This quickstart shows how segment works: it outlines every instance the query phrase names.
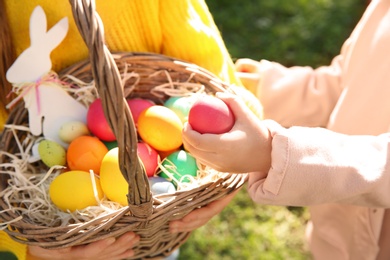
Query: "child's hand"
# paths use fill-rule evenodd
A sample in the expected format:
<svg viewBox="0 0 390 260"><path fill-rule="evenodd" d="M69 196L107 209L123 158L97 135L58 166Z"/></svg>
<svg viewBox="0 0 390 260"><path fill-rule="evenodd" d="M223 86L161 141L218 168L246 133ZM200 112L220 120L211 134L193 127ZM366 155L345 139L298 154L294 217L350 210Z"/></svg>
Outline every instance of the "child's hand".
<svg viewBox="0 0 390 260"><path fill-rule="evenodd" d="M261 172L265 174L269 171L270 165L271 142L272 138L266 125L255 116L247 107L240 98L230 94L224 93L217 93L219 97L229 105L236 119L235 124L231 130L227 133L218 135L210 134L201 134L195 131L187 123L183 129L183 142L186 149L201 163L209 166L219 171L226 172L244 173L249 172Z"/></svg>
<svg viewBox="0 0 390 260"><path fill-rule="evenodd" d="M128 232L123 235L117 239L111 238L100 240L87 245L76 246L60 249L52 250L39 247L35 246L29 246L28 251L27 260L43 260L47 259L54 260L68 259L89 260L107 260L105 259L116 260L125 259L135 255L132 249L135 244L139 242L139 236L132 232Z"/></svg>
<svg viewBox="0 0 390 260"><path fill-rule="evenodd" d="M241 81L245 88L249 90L253 93L257 93L257 91L259 88L261 77L259 62L251 59L240 59L236 61L235 66L236 71L236 75Z"/></svg>

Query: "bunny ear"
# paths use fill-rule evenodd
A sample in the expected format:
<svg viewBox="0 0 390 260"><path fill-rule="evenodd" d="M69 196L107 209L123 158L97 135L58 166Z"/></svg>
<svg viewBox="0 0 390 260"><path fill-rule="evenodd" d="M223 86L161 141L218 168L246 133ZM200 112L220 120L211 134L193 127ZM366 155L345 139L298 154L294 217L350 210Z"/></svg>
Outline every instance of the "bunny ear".
<svg viewBox="0 0 390 260"><path fill-rule="evenodd" d="M56 24L47 32L47 23L46 16L41 6L37 6L32 12L30 20L30 34L31 46L24 50L15 61L8 70L6 76L7 80L12 83L32 82L38 79L50 71L52 65L50 57L51 52L64 38L68 30L68 21L65 17Z"/></svg>
<svg viewBox="0 0 390 260"><path fill-rule="evenodd" d="M65 37L67 33L69 25L68 24L68 18L66 17L62 19L56 24L47 32L47 21L45 13L41 6L37 6L33 11L30 20L30 32L31 46L39 46L43 44L44 45L48 53L55 49L58 45Z"/></svg>
<svg viewBox="0 0 390 260"><path fill-rule="evenodd" d="M69 26L67 17L66 17L62 19L49 30L43 38L42 40L47 44L48 49L51 50L55 49L62 41L65 37L68 31Z"/></svg>
<svg viewBox="0 0 390 260"><path fill-rule="evenodd" d="M31 45L35 45L36 44L43 39L46 33L47 27L47 20L44 11L41 6L37 6L33 11L30 18L30 35Z"/></svg>

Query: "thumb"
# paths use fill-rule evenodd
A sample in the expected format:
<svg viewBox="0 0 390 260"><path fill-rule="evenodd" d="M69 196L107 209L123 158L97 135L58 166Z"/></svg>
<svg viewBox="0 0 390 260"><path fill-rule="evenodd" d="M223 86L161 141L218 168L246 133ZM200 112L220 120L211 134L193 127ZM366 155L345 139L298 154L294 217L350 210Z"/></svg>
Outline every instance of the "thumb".
<svg viewBox="0 0 390 260"><path fill-rule="evenodd" d="M240 119L241 118L251 116L256 117L253 113L244 102L241 98L236 95L234 95L230 93L223 92L219 92L215 95L223 101L229 106L232 111L234 115L236 120Z"/></svg>

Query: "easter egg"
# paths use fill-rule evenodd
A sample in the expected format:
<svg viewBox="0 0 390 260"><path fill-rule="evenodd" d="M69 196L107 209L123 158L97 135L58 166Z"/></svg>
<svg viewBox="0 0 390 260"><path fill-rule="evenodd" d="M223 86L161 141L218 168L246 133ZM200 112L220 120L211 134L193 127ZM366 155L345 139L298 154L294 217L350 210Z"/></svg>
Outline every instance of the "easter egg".
<svg viewBox="0 0 390 260"><path fill-rule="evenodd" d="M157 195L167 193L175 193L176 189L174 185L169 181L164 178L156 176L154 177L149 177L148 180L150 185L151 191L153 195Z"/></svg>
<svg viewBox="0 0 390 260"><path fill-rule="evenodd" d="M44 164L49 167L51 167L57 165L64 166L66 163L66 150L59 144L53 141L48 140L44 140L38 143L38 152L39 156Z"/></svg>
<svg viewBox="0 0 390 260"><path fill-rule="evenodd" d="M166 107L157 105L146 108L140 115L138 121L138 132L143 141L147 143L157 150L162 151L167 151L176 149L182 145L182 123L178 116L173 111Z"/></svg>
<svg viewBox="0 0 390 260"><path fill-rule="evenodd" d="M139 156L145 168L145 171L148 177L152 177L155 173L158 166L159 160L159 155L155 149L154 149L150 146L148 144L139 142L137 145L138 156Z"/></svg>
<svg viewBox="0 0 390 260"><path fill-rule="evenodd" d="M106 142L108 141L103 141L103 142L108 149L109 150L114 149L112 148L118 147L118 142L116 141Z"/></svg>
<svg viewBox="0 0 390 260"><path fill-rule="evenodd" d="M134 123L137 125L139 116L140 115L142 111L151 106L155 105L156 104L152 101L147 99L138 98L134 98L132 99L128 99L127 102L133 118Z"/></svg>
<svg viewBox="0 0 390 260"><path fill-rule="evenodd" d="M172 153L180 150L180 148L176 149L167 151L158 151L160 157L160 161L161 160L165 159L168 155L172 154Z"/></svg>
<svg viewBox="0 0 390 260"><path fill-rule="evenodd" d="M165 169L159 173L159 176L171 181L175 184L178 182L190 182L191 176L196 177L198 169L196 159L192 155L187 152L183 150L178 151L174 152L166 157L162 162L162 167ZM163 171L169 172L167 173Z"/></svg>
<svg viewBox="0 0 390 260"><path fill-rule="evenodd" d="M176 113L183 123L187 122L188 120L188 115L191 108L193 104L196 100L194 97L190 96L188 96L183 97L171 97L165 101L164 105Z"/></svg>
<svg viewBox="0 0 390 260"><path fill-rule="evenodd" d="M71 142L68 148L67 155L67 159L68 167L72 170L80 170L88 172L92 169L95 174L99 174L101 162L102 162L103 158L108 151L108 149L103 142L96 137L90 136L80 136Z"/></svg>
<svg viewBox="0 0 390 260"><path fill-rule="evenodd" d="M101 140L106 141L112 141L116 140L116 138L114 134L105 117L101 99L97 98L99 99L94 100L90 106L89 106L87 114L87 125L90 132Z"/></svg>
<svg viewBox="0 0 390 260"><path fill-rule="evenodd" d="M95 196L92 179L90 173L83 171L69 171L59 175L54 179L50 185L49 190L49 194L52 201L58 208L64 211L68 210L72 212L76 210L80 210L85 208L89 206L94 206L98 205L97 199L102 200L104 195L100 185L100 180L93 175L94 181L97 193L97 198Z"/></svg>
<svg viewBox="0 0 390 260"><path fill-rule="evenodd" d="M59 137L62 141L66 143L70 143L72 141L76 138L83 135L90 135L90 133L87 126L84 122L76 121L69 121L71 122L67 122L62 125L59 131Z"/></svg>
<svg viewBox="0 0 390 260"><path fill-rule="evenodd" d="M29 163L33 163L38 161L42 159L41 158L39 154L38 147L39 147L39 143L35 143L31 148L31 152L29 157L28 160Z"/></svg>
<svg viewBox="0 0 390 260"><path fill-rule="evenodd" d="M100 171L100 180L102 189L105 194L109 200L120 203L123 206L129 205L128 204L127 196L128 192L128 184L121 172L119 167L118 156L119 148L113 148L105 155L102 161Z"/></svg>
<svg viewBox="0 0 390 260"><path fill-rule="evenodd" d="M235 120L234 116L231 110L225 102L218 98L208 95L204 95L195 102L191 108L189 113L188 122L193 129L194 130L202 134L206 133L215 134L221 134L230 131L234 124Z"/></svg>

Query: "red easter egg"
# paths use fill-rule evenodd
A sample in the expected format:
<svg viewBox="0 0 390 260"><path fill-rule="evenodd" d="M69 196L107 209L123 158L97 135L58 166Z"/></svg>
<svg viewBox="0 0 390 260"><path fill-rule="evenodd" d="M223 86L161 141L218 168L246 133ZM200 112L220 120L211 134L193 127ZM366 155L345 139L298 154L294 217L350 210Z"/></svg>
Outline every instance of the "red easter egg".
<svg viewBox="0 0 390 260"><path fill-rule="evenodd" d="M142 111L151 106L155 105L156 104L152 101L147 99L138 98L134 98L132 99L128 99L127 102L131 112L133 119L134 123L137 124L139 116L140 115Z"/></svg>
<svg viewBox="0 0 390 260"><path fill-rule="evenodd" d="M145 168L146 173L148 177L153 177L155 173L158 166L159 160L159 155L156 150L152 148L152 147L145 143L138 143L137 145L138 155L140 158Z"/></svg>
<svg viewBox="0 0 390 260"><path fill-rule="evenodd" d="M215 134L221 134L230 131L234 124L235 120L234 116L231 110L225 102L218 98L208 95L206 95L199 98L192 106L189 112L188 122L193 129L198 132L202 134L206 133Z"/></svg>
<svg viewBox="0 0 390 260"><path fill-rule="evenodd" d="M96 99L90 106L87 113L87 126L91 133L103 141L112 141L117 140L104 115L101 99Z"/></svg>

